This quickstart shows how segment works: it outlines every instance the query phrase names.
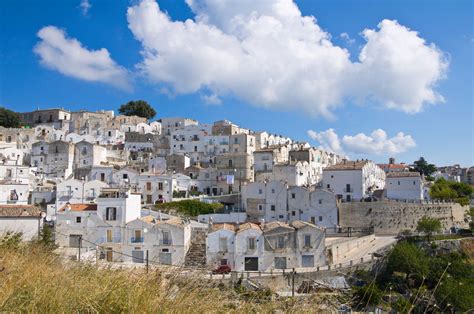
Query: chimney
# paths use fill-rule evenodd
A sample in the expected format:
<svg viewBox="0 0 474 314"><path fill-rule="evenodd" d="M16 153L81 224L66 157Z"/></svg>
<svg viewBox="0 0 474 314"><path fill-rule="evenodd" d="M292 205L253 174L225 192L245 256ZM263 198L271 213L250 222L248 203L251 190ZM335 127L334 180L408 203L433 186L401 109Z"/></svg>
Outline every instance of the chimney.
<svg viewBox="0 0 474 314"><path fill-rule="evenodd" d="M389 164L395 164L395 158L394 157L390 157L389 160Z"/></svg>

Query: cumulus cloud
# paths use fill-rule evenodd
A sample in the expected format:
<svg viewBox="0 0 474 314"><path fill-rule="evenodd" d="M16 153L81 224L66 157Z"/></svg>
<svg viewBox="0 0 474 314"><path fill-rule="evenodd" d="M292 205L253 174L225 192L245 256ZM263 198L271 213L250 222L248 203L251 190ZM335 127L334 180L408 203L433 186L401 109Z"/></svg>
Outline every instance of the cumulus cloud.
<svg viewBox="0 0 474 314"><path fill-rule="evenodd" d="M77 39L67 37L66 33L62 30L54 26L48 26L42 28L37 35L41 39L35 47L34 51L40 58L41 64L50 69L55 70L67 76L87 81L105 83L126 90L130 90L131 86L128 79L128 72L111 58L107 49L103 48L96 50L89 50L82 45Z"/></svg>
<svg viewBox="0 0 474 314"><path fill-rule="evenodd" d="M332 43L330 34L319 27L315 18L311 16L303 16L296 4L291 0L258 1L250 0L231 1L205 0L185 0L195 15L194 20L174 21L164 12L154 0L143 0L136 5L129 7L127 13L128 26L137 40L141 41L143 59L138 68L152 83L169 87L177 93L209 92L209 97L218 98L231 94L257 106L281 110L298 110L317 116L331 117L333 110L348 99L377 104L382 107L413 113L421 111L425 105L441 102L443 98L433 89L445 73L448 65L443 53L433 44L428 44L415 32L392 20L383 20L375 30L366 29L362 32L366 42L361 51L357 62L351 62L349 51Z"/></svg>
<svg viewBox="0 0 474 314"><path fill-rule="evenodd" d="M362 133L360 133L354 136L344 135L341 140L337 134L333 129L329 129L322 132L316 132L310 129L307 133L312 139L319 142L322 148L333 152L340 153L348 152L357 154L380 155L390 154L393 155L405 152L417 145L411 135L406 135L402 132L397 133L394 137L389 138L384 130L380 129L376 129L369 135Z"/></svg>
<svg viewBox="0 0 474 314"><path fill-rule="evenodd" d="M89 11L92 6L89 1L90 0L81 0L80 5L79 5L83 15L85 16L87 15Z"/></svg>
<svg viewBox="0 0 474 314"><path fill-rule="evenodd" d="M307 131L308 136L314 140L320 142L320 147L327 151L333 152L339 154L345 154L341 144L339 137L333 128L328 129L328 130L320 132L316 132L312 130Z"/></svg>

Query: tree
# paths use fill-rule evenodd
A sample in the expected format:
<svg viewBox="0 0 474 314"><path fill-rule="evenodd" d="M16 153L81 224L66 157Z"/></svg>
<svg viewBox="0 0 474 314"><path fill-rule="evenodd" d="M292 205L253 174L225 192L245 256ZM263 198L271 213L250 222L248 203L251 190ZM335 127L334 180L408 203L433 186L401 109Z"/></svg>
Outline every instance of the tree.
<svg viewBox="0 0 474 314"><path fill-rule="evenodd" d="M439 178L433 185L430 189L430 194L431 198L435 199L448 200L454 200L458 203L462 205L468 205L470 196L474 191L473 187L465 183L459 182L448 181L443 178Z"/></svg>
<svg viewBox="0 0 474 314"><path fill-rule="evenodd" d="M135 115L141 117L149 119L153 118L156 114L156 112L146 101L142 100L138 100L134 101L130 101L125 104L121 105L119 109L119 113L127 116L131 116Z"/></svg>
<svg viewBox="0 0 474 314"><path fill-rule="evenodd" d="M418 172L422 175L425 175L426 177L430 177L437 169L435 165L434 164L430 164L423 158L425 157L420 157L419 160L415 161L414 164L415 165L414 170Z"/></svg>
<svg viewBox="0 0 474 314"><path fill-rule="evenodd" d="M21 126L21 119L20 115L16 112L10 110L3 107L0 107L0 126L2 126L8 128L17 128Z"/></svg>
<svg viewBox="0 0 474 314"><path fill-rule="evenodd" d="M425 216L419 220L417 226L417 231L425 233L427 236L428 242L430 239L432 234L440 231L442 227L439 219L433 218L426 216Z"/></svg>
<svg viewBox="0 0 474 314"><path fill-rule="evenodd" d="M411 275L415 275L419 277L426 276L429 271L429 266L427 257L425 253L419 248L412 244L405 242L401 242L394 247L389 256L387 264L387 271L390 275L396 272L401 272L406 274L406 276Z"/></svg>

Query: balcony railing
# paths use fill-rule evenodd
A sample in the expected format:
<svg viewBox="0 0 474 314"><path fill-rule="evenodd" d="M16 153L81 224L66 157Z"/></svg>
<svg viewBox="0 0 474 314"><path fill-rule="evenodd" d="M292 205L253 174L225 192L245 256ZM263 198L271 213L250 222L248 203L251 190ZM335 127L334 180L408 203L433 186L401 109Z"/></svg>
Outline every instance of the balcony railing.
<svg viewBox="0 0 474 314"><path fill-rule="evenodd" d="M172 240L170 239L164 239L160 240L160 245L164 245L168 246L172 245Z"/></svg>
<svg viewBox="0 0 474 314"><path fill-rule="evenodd" d="M144 240L143 237L131 237L131 243L143 243Z"/></svg>

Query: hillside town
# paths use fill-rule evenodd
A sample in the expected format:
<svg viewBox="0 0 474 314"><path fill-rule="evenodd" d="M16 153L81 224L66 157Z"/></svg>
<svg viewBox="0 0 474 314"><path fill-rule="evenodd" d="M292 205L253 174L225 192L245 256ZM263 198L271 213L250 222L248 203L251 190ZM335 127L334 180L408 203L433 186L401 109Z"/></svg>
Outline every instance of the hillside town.
<svg viewBox="0 0 474 314"><path fill-rule="evenodd" d="M391 158L387 164L377 164L369 160L353 160L287 137L263 131L254 131L224 120L208 124L187 118L161 118L152 122L138 116L115 115L114 111L68 111L62 107L21 113L23 128L0 128L0 233L20 232L24 240L37 239L45 226L54 227L54 240L60 253L74 259L92 259L127 265L150 263L205 268L216 271L274 271L289 269L301 269L308 271L345 263L363 263L396 242L396 236L403 230L415 231L419 219L428 216L440 219L445 234L469 227L465 215L469 207L448 201L431 200L429 190L430 184L420 172L410 171L409 165ZM219 211L189 215L173 209L173 205L187 199L206 204L219 204ZM433 175L472 184L473 168L465 169L455 166L441 168Z"/></svg>

